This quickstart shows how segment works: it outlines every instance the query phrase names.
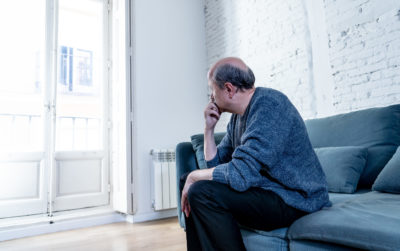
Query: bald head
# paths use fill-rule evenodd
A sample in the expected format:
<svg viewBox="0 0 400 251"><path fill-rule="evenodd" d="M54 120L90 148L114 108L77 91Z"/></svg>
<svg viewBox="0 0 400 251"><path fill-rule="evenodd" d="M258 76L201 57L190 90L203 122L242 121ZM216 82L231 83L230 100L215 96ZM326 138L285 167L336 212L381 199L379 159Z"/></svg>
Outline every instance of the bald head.
<svg viewBox="0 0 400 251"><path fill-rule="evenodd" d="M228 57L220 60L215 63L211 68L208 74L208 79L215 83L218 87L222 89L225 83L229 82L241 90L246 89L250 89L254 87L255 78L253 73L251 69L239 58L232 57Z"/></svg>
<svg viewBox="0 0 400 251"><path fill-rule="evenodd" d="M228 64L232 66L240 69L244 71L246 71L248 68L246 64L240 58L232 57L226 57L228 58L224 58L216 62L211 68L208 75L209 79L212 75L213 76L215 69L223 65L227 65Z"/></svg>

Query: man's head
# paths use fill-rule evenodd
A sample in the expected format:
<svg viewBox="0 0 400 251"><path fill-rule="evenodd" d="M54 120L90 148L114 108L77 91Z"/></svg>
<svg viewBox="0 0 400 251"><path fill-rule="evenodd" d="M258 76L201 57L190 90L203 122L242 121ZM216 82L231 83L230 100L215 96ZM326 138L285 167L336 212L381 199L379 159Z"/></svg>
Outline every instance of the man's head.
<svg viewBox="0 0 400 251"><path fill-rule="evenodd" d="M211 97L212 101L218 106L221 112L227 111L230 112L235 112L231 109L232 103L242 102L242 97L246 92L251 91L254 87L255 77L252 71L240 58L229 57L220 60L213 65L208 73L208 78L209 86L212 92Z"/></svg>
<svg viewBox="0 0 400 251"><path fill-rule="evenodd" d="M232 57L228 57L220 60L212 66L208 74L208 79L217 85L220 89L224 88L225 83L229 82L230 83L241 91L246 89L250 89L254 87L255 77L252 71L241 59Z"/></svg>

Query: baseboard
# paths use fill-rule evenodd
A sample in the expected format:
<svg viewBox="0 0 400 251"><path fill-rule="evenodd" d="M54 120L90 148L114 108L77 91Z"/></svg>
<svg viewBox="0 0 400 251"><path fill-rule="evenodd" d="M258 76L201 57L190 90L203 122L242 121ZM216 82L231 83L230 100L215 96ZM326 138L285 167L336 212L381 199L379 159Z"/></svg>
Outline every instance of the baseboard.
<svg viewBox="0 0 400 251"><path fill-rule="evenodd" d="M177 215L177 209L175 208L173 209L165 210L156 212L144 213L137 213L134 215L126 215L126 221L132 223L142 222L156 220L165 218L176 217Z"/></svg>
<svg viewBox="0 0 400 251"><path fill-rule="evenodd" d="M0 241L15 239L25 237L34 236L42 234L52 233L62 231L95 226L100 225L113 223L118 222L123 222L126 220L124 215L114 212L104 214L100 215L84 216L78 217L71 219L62 219L58 220L54 219L51 224L49 221L45 222L40 222L32 224L26 225L20 225L12 228L0 229Z"/></svg>

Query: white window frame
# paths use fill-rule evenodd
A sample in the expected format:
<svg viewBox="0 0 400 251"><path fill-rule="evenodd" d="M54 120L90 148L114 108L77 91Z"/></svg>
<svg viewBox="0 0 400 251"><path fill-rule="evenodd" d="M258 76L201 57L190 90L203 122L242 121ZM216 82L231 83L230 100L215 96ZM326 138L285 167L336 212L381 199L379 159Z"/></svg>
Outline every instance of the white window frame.
<svg viewBox="0 0 400 251"><path fill-rule="evenodd" d="M113 0L111 23L113 35L111 43L113 63L112 72L112 83L113 83L111 103L112 130L111 141L112 147L111 158L111 171L113 188L112 191L112 205L114 210L127 214L134 214L135 210L134 201L133 176L133 127L133 78L134 61L133 44L133 21L132 10L134 2L129 0Z"/></svg>
<svg viewBox="0 0 400 251"><path fill-rule="evenodd" d="M45 75L43 99L44 106L42 111L43 131L43 152L37 152L6 154L0 154L2 158L1 162L19 163L29 161L33 163L38 163L40 170L40 178L44 183L39 184L39 198L33 199L31 204L24 204L28 201L10 201L0 202L0 218L18 216L37 214L46 214L51 217L55 211L67 210L71 209L71 197L63 201L56 197L56 171L57 161L67 160L94 159L102 159L102 167L105 174L102 178L103 187L101 192L107 194L107 198L106 205L111 206L111 174L110 155L111 151L110 132L111 128L110 111L109 105L111 96L108 91L111 90L111 54L110 50L111 42L111 0L97 0L103 2L104 6L104 31L103 35L104 41L103 53L104 53L103 77L104 81L103 86L103 148L99 151L55 151L55 135L57 83L57 65L58 45L57 41L58 33L58 0L46 0L45 35L46 33L45 44ZM102 205L89 205L97 207L105 204L104 195L100 201L93 203ZM78 206L73 208L87 207L88 205L82 206ZM88 198L80 196L82 201ZM57 203L64 206L57 206ZM34 208L30 207L34 204Z"/></svg>

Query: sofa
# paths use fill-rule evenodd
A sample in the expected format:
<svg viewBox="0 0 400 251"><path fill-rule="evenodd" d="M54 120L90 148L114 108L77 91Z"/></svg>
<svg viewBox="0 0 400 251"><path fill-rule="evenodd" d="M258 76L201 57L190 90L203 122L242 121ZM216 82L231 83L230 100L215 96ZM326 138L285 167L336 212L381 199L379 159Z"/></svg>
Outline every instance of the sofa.
<svg viewBox="0 0 400 251"><path fill-rule="evenodd" d="M326 175L330 199L333 205L307 215L295 221L291 226L267 232L241 227L242 237L247 250L400 250L400 104L368 109L322 118L307 120L305 122L309 137ZM200 168L204 168L203 135L199 134L191 136L191 142L182 142L177 145L176 152L177 182L182 174ZM184 229L184 218L179 204L178 214L180 224ZM225 133L217 133L215 137L217 144L222 138ZM181 194L177 190L178 202Z"/></svg>

